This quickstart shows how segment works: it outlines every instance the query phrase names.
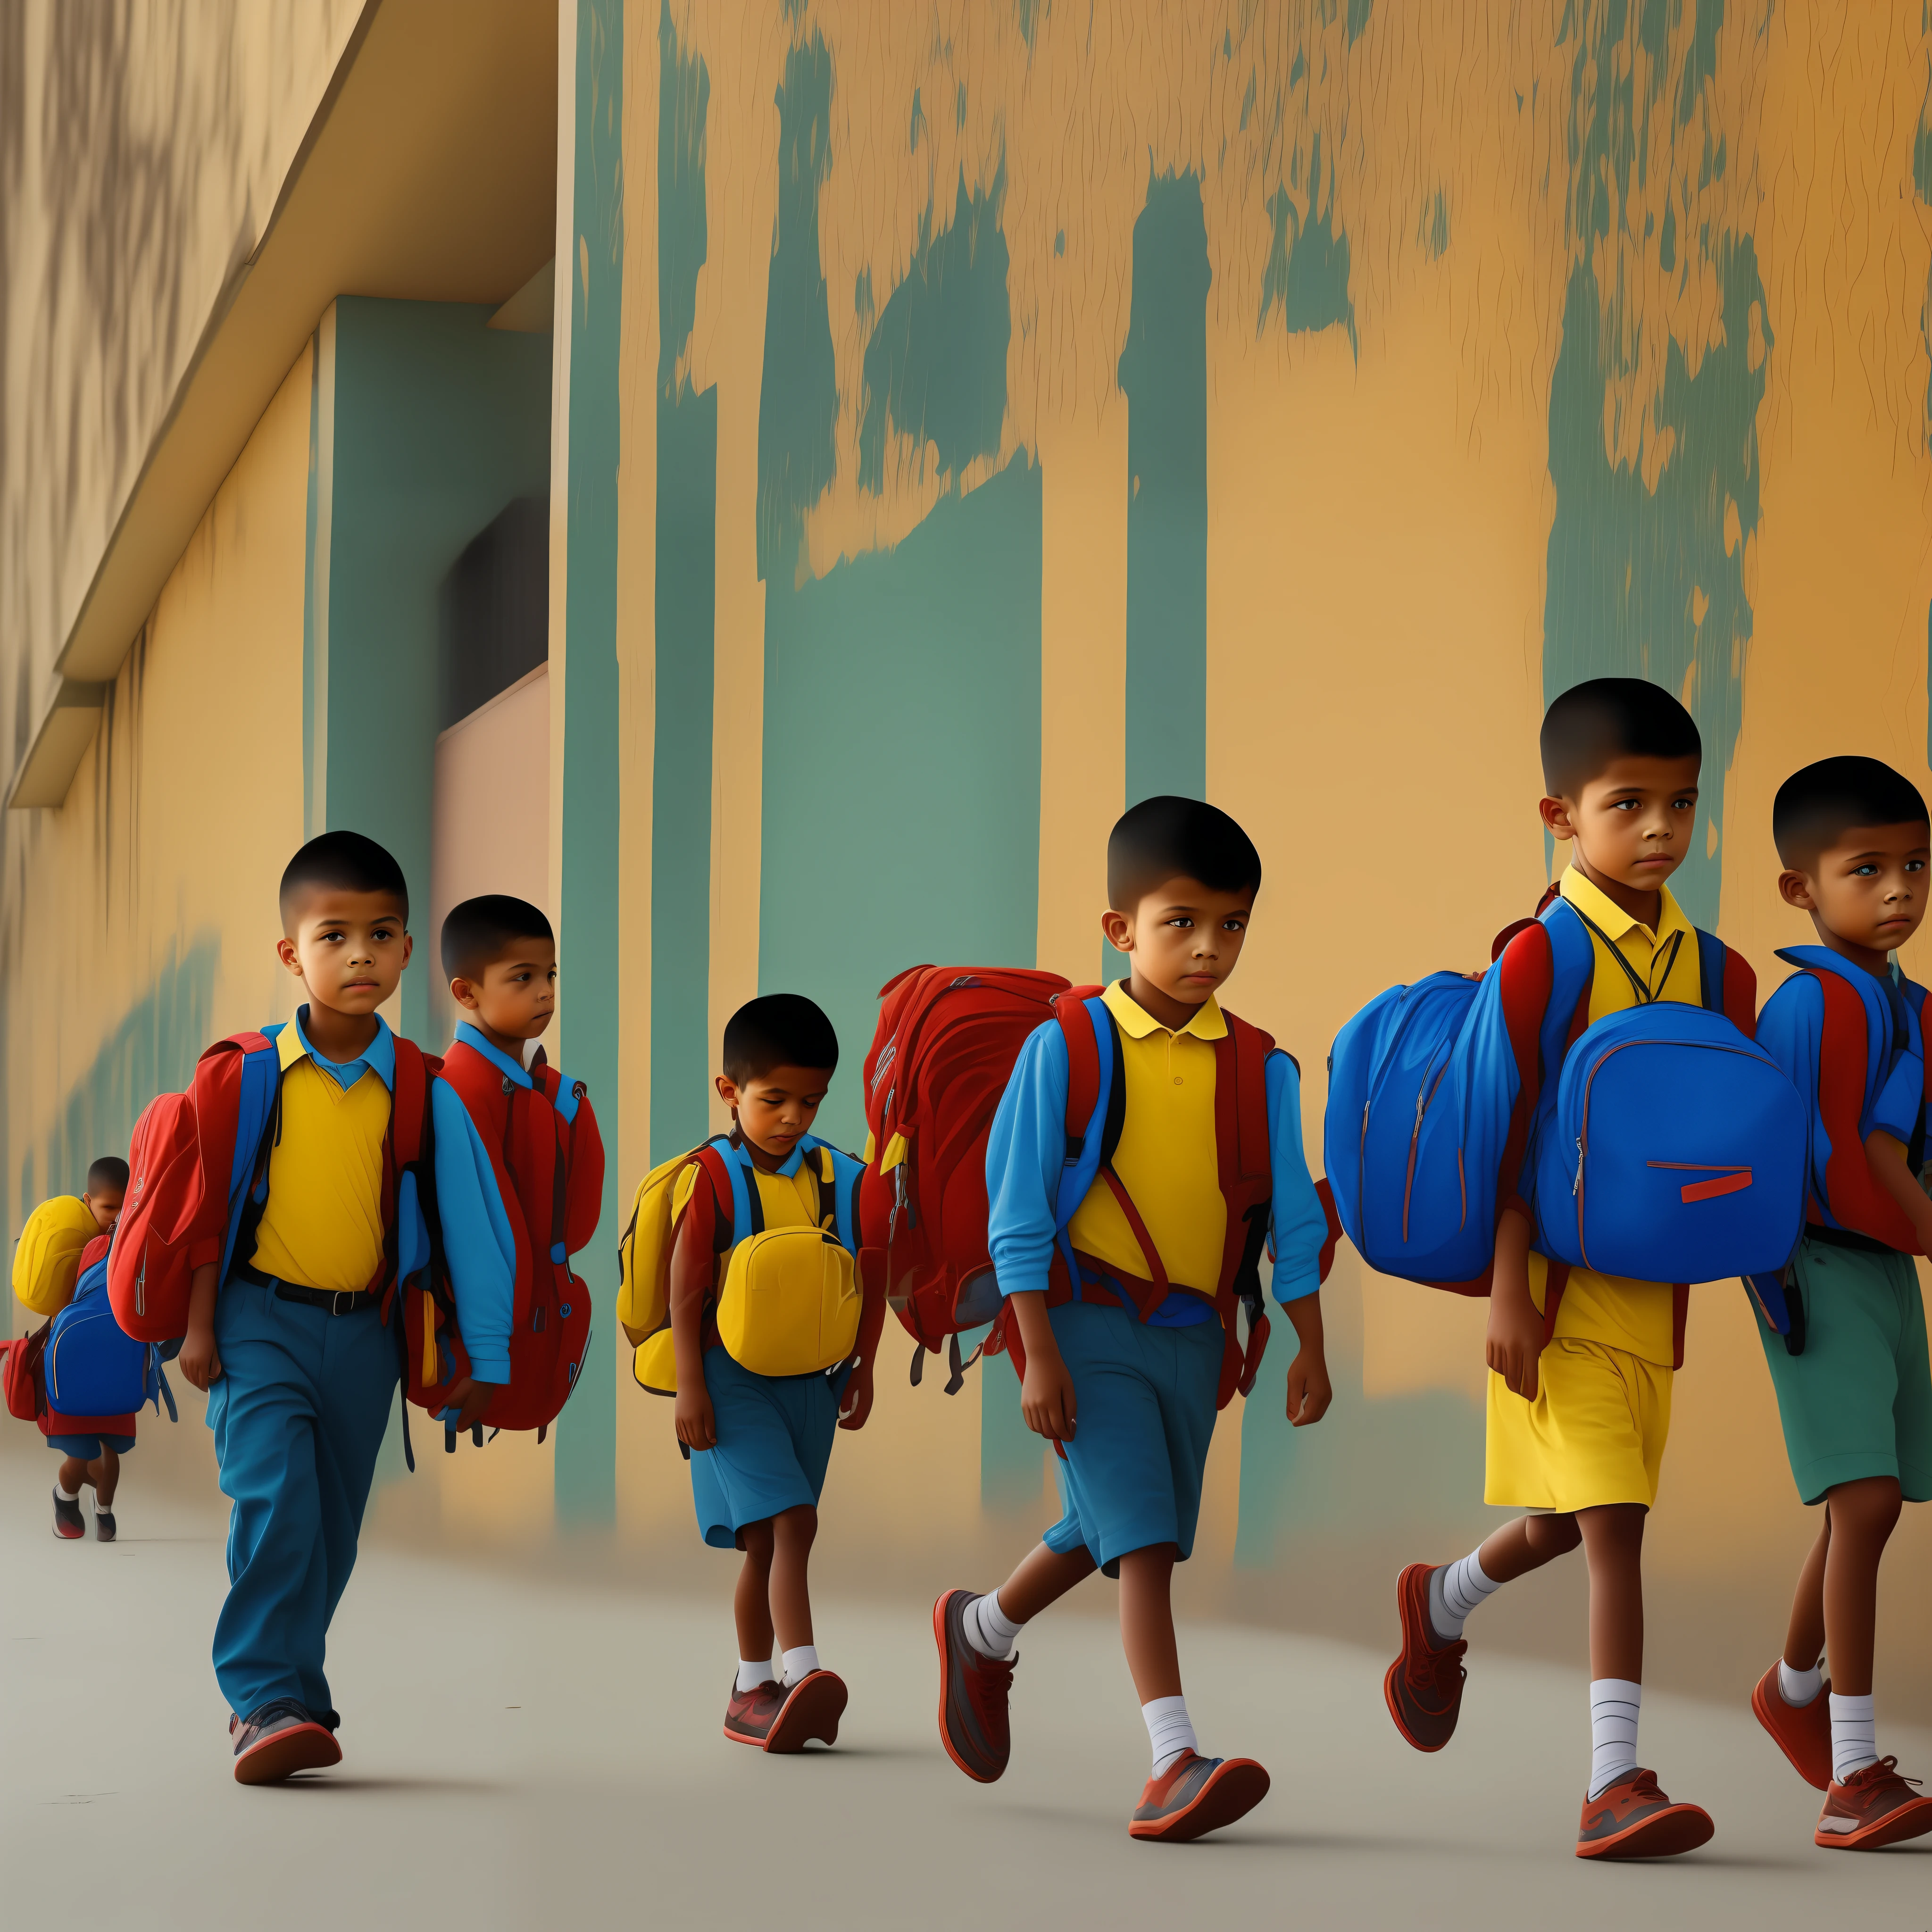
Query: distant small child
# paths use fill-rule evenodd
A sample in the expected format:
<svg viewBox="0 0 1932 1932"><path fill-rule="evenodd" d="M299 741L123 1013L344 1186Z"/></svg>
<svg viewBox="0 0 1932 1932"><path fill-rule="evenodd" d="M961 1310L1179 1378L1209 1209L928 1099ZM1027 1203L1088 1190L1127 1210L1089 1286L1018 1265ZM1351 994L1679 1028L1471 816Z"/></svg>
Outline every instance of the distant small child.
<svg viewBox="0 0 1932 1932"><path fill-rule="evenodd" d="M122 1209L128 1180L128 1165L117 1156L104 1156L91 1164L86 1192L78 1197L59 1197L37 1210L16 1253L15 1286L20 1299L36 1312L52 1316L73 1300L76 1283L104 1256ZM51 1407L52 1397L38 1420L50 1447L63 1455L53 1489L53 1533L62 1540L80 1540L86 1534L79 1497L83 1485L94 1489L96 1538L104 1544L116 1540L116 1521L112 1507L119 1477L119 1457L134 1446L136 1417L132 1413L104 1416L62 1413Z"/></svg>
<svg viewBox="0 0 1932 1932"><path fill-rule="evenodd" d="M723 1726L726 1738L776 1753L800 1751L812 1738L834 1744L848 1687L818 1660L807 1571L835 1428L862 1428L874 1402L873 1358L884 1315L883 1300L860 1300L851 1263L859 1164L810 1133L838 1063L838 1040L828 1018L809 998L781 992L752 1000L725 1027L716 1092L733 1114L733 1130L699 1148L676 1176L668 1289L677 1438L688 1455L698 1528L708 1546L744 1552L734 1601L739 1660Z"/></svg>
<svg viewBox="0 0 1932 1932"><path fill-rule="evenodd" d="M1752 1696L1755 1714L1803 1778L1827 1793L1814 1840L1826 1849L1873 1850L1932 1832L1932 1795L1917 1792L1875 1743L1874 1660L1879 1564L1904 1502L1932 1500L1932 1382L1922 1296L1912 1256L1932 1253L1932 1206L1923 1180L1927 1121L1925 988L1904 976L1895 956L1924 920L1932 841L1924 800L1904 776L1870 758L1840 756L1806 766L1780 788L1772 811L1782 897L1809 916L1820 943L1780 952L1798 970L1772 994L1760 1022L1758 1038L1814 1108L1808 1227L1784 1281L1790 1328L1783 1336L1760 1324L1794 1479L1804 1504L1825 1505L1817 1541L1801 1570L1783 1656L1763 1676Z"/></svg>
<svg viewBox="0 0 1932 1932"><path fill-rule="evenodd" d="M1098 1001L1121 1082L1118 1141L1059 1236L1062 1179L1072 1164L1066 1126L1071 1064L1066 1032L1052 1020L1029 1036L1006 1088L988 1140L988 1246L1016 1360L1023 1359L1022 1406L1028 1427L1058 1447L1063 1515L996 1592L949 1591L934 1605L942 1742L958 1768L982 1784L1000 1778L1010 1756L1009 1695L1021 1629L1096 1570L1119 1579L1121 1640L1149 1738L1152 1770L1127 1827L1137 1839L1185 1841L1234 1822L1266 1796L1269 1776L1254 1760L1202 1755L1182 1688L1171 1600L1172 1569L1192 1551L1206 1460L1218 1412L1246 1370L1231 1292L1273 1232L1274 1291L1300 1343L1286 1375L1286 1418L1298 1427L1318 1421L1331 1402L1318 1291L1327 1219L1304 1162L1296 1063L1217 1003L1240 956L1262 879L1258 852L1234 820L1205 802L1165 796L1142 801L1119 820L1109 840L1105 938L1128 958L1129 972ZM1264 1120L1266 1162L1237 1156L1261 1154L1240 1121Z"/></svg>

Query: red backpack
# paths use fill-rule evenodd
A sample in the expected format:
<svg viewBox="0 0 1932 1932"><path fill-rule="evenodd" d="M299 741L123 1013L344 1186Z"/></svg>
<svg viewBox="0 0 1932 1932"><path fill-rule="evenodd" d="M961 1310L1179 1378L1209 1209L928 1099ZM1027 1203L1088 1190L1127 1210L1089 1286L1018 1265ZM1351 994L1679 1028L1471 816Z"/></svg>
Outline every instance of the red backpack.
<svg viewBox="0 0 1932 1932"><path fill-rule="evenodd" d="M1144 1321L1164 1300L1170 1286L1138 1215L1111 1165L1124 1124L1124 1083L1118 1032L1096 986L1076 988L1056 974L1030 970L921 967L909 969L881 989L882 1012L863 1073L869 1138L860 1198L862 1268L918 1342L910 1378L920 1381L926 1351L948 1350L950 1394L961 1387L964 1369L957 1339L962 1330L993 1324L978 1353L1008 1352L1023 1373L1018 1336L994 1282L988 1246L986 1152L992 1121L1025 1038L1049 1020L1062 1026L1068 1049L1067 1168L1058 1204L1059 1235L1047 1300L1051 1306L1072 1299L1077 1256L1066 1230L1091 1185L1105 1184L1114 1192L1150 1264L1147 1277L1130 1280L1108 1271ZM1226 1342L1217 1407L1252 1388L1268 1335L1258 1275L1272 1197L1264 1064L1274 1044L1268 1036L1224 1011L1229 1032L1216 1046L1217 1150L1228 1234L1216 1298ZM1083 1298L1108 1302L1118 1298L1083 1268ZM1249 1312L1249 1340L1243 1348L1234 1318L1238 1301ZM1320 1264L1325 1278L1334 1239L1331 1232Z"/></svg>
<svg viewBox="0 0 1932 1932"><path fill-rule="evenodd" d="M44 1354L52 1324L50 1318L27 1336L0 1342L0 1396L3 1396L8 1414L18 1420L37 1420L46 1409L44 1366Z"/></svg>
<svg viewBox="0 0 1932 1932"><path fill-rule="evenodd" d="M459 1040L440 1064L441 1076L464 1102L490 1160L493 1176L515 1240L516 1268L510 1347L511 1380L495 1396L486 1421L491 1429L536 1430L540 1442L574 1389L590 1340L591 1293L568 1266L568 1256L590 1244L600 1216L604 1172L603 1144L582 1082L574 1084L575 1106L568 1121L558 1106L562 1079L538 1052L528 1090L518 1086L485 1056ZM408 1299L405 1324L408 1400L433 1412L447 1408L450 1388L470 1372L446 1270L439 1265L419 1281Z"/></svg>

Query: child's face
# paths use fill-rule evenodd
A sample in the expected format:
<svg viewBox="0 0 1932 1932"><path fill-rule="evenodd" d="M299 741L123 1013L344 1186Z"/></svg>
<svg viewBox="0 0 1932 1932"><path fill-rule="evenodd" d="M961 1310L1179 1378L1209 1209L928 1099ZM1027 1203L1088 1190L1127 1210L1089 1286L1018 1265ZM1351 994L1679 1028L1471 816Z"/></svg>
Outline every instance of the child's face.
<svg viewBox="0 0 1932 1932"><path fill-rule="evenodd" d="M494 1034L524 1041L537 1038L546 1030L555 1012L557 969L554 940L529 938L515 941L503 956L485 966L480 977L455 976L449 983L452 998Z"/></svg>
<svg viewBox="0 0 1932 1932"><path fill-rule="evenodd" d="M1810 913L1821 933L1880 955L1896 949L1911 938L1924 918L1929 832L1926 824L1906 824L1848 830L1817 856L1810 870L1787 869L1779 876L1779 891L1787 903Z"/></svg>
<svg viewBox="0 0 1932 1932"><path fill-rule="evenodd" d="M1690 853L1702 760L1696 755L1674 758L1624 755L1612 760L1598 776L1584 783L1576 798L1545 797L1540 807L1545 825L1558 840L1574 842L1589 868L1634 890L1657 892Z"/></svg>
<svg viewBox="0 0 1932 1932"><path fill-rule="evenodd" d="M780 1066L738 1084L724 1074L717 1077L716 1090L725 1104L734 1109L746 1140L782 1161L790 1155L801 1137L809 1131L829 1087L832 1070Z"/></svg>
<svg viewBox="0 0 1932 1932"><path fill-rule="evenodd" d="M320 888L309 893L298 907L290 932L278 943L278 952L287 968L303 982L309 1000L338 1012L359 1017L371 1015L394 993L411 956L412 946L401 907L391 894Z"/></svg>
<svg viewBox="0 0 1932 1932"><path fill-rule="evenodd" d="M103 1233L112 1233L123 1204L124 1190L112 1187L84 1193L82 1198Z"/></svg>
<svg viewBox="0 0 1932 1932"><path fill-rule="evenodd" d="M1229 892L1211 889L1191 878L1177 876L1147 895L1130 910L1110 910L1103 917L1103 931L1116 949L1129 955L1134 973L1166 996L1185 1005L1202 1006L1230 976L1239 958L1252 912L1253 890Z"/></svg>

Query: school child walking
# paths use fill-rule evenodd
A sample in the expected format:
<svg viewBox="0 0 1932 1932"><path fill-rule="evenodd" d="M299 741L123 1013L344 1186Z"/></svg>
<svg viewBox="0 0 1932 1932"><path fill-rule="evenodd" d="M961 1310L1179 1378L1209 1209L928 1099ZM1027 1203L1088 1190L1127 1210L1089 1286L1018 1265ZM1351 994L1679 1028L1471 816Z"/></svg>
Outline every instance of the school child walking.
<svg viewBox="0 0 1932 1932"><path fill-rule="evenodd" d="M1196 800L1157 796L1126 812L1110 837L1106 938L1129 958L1129 974L1089 1005L1119 1119L1111 1161L1100 1154L1117 1123L1093 1136L1091 1183L1060 1234L1070 1061L1065 1032L1056 1020L1030 1034L1006 1087L988 1143L988 1245L1014 1354L1023 1357L1022 1409L1030 1429L1056 1444L1064 1514L995 1592L947 1591L934 1605L942 1742L958 1768L981 1783L998 1780L1010 1757L1010 1694L1024 1626L1097 1570L1119 1580L1122 1642L1148 1732L1152 1769L1127 1826L1131 1836L1156 1842L1190 1840L1234 1822L1262 1799L1269 1775L1255 1760L1202 1754L1183 1690L1171 1601L1172 1571L1192 1551L1204 1464L1218 1411L1244 1376L1232 1288L1272 1225L1275 1292L1300 1342L1287 1377L1287 1418L1298 1427L1318 1421L1330 1403L1318 1288L1327 1220L1302 1154L1298 1070L1287 1054L1219 1005L1252 920L1262 870L1252 842L1228 815ZM1260 1118L1266 1159L1240 1159L1244 1111Z"/></svg>
<svg viewBox="0 0 1932 1932"><path fill-rule="evenodd" d="M1753 1710L1802 1778L1826 1794L1814 1841L1826 1849L1868 1851L1932 1832L1932 1798L1877 1750L1874 1708L1875 1630L1880 1558L1905 1503L1932 1499L1932 1384L1922 1295L1912 1256L1932 1253L1932 1206L1922 1181L1927 1124L1926 988L1905 976L1895 956L1923 922L1932 839L1924 798L1904 776L1874 758L1843 756L1807 766L1780 788L1772 813L1783 898L1809 916L1819 943L1780 952L1798 970L1772 994L1760 1020L1758 1036L1814 1111L1808 1227L1784 1280L1786 1328L1759 1324L1795 1484L1805 1505L1822 1505L1818 1538L1800 1573L1784 1652L1754 1688Z"/></svg>

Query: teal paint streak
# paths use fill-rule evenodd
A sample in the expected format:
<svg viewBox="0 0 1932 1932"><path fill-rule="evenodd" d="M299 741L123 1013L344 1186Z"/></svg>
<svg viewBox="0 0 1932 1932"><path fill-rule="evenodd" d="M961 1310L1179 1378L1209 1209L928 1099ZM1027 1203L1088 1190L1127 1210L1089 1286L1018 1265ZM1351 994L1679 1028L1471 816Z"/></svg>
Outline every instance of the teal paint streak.
<svg viewBox="0 0 1932 1932"><path fill-rule="evenodd" d="M654 725L652 778L650 1157L653 1163L695 1144L708 1134L710 922L716 620L717 393L715 386L700 394L676 371L694 328L698 276L706 257L706 167L709 78L705 63L682 50L666 4L661 15L658 170L660 337L656 416Z"/></svg>
<svg viewBox="0 0 1932 1932"><path fill-rule="evenodd" d="M590 1087L608 1148L620 1146L620 982L618 945L620 688L616 642L620 381L623 258L622 100L624 57L622 0L577 0L574 138L570 152L572 251L559 268L572 278L568 418L567 505L564 742L561 807L560 1060ZM594 1335L575 1393L556 1430L556 1499L560 1523L606 1525L615 1519L615 1362L606 1328ZM608 1161L597 1253L605 1254L620 1226L620 1172L616 1159Z"/></svg>
<svg viewBox="0 0 1932 1932"><path fill-rule="evenodd" d="M956 91L956 128L963 129L965 124L967 112L967 90L964 82L958 84Z"/></svg>
<svg viewBox="0 0 1932 1932"><path fill-rule="evenodd" d="M1673 206L1667 208L1659 239L1660 266L1666 273L1674 272L1676 267L1676 244L1677 228L1676 209Z"/></svg>
<svg viewBox="0 0 1932 1932"><path fill-rule="evenodd" d="M1586 679L1610 674L1646 677L1688 698L1705 743L1698 834L1672 888L1694 921L1714 927L1718 914L1721 858L1707 854L1704 824L1722 824L1724 786L1741 724L1743 664L1754 623L1743 574L1746 547L1760 520L1760 465L1755 425L1768 362L1749 368L1750 310L1766 305L1752 242L1747 236L1720 247L1715 260L1725 340L1708 350L1694 377L1677 342L1670 342L1654 426L1676 432L1676 442L1652 495L1634 468L1610 464L1604 451L1605 408L1617 352L1604 328L1594 271L1586 260L1571 274L1550 405L1550 464L1558 501L1549 544L1544 659L1545 702ZM1724 532L1726 501L1735 504L1742 538L1727 556ZM1701 625L1694 620L1694 592L1708 599Z"/></svg>
<svg viewBox="0 0 1932 1932"><path fill-rule="evenodd" d="M795 577L806 515L835 475L838 400L827 293L820 255L818 196L829 164L832 65L823 38L815 33L809 43L791 48L776 98L780 118L778 196L768 292L759 412L757 548L758 575L766 583Z"/></svg>
<svg viewBox="0 0 1932 1932"><path fill-rule="evenodd" d="M1724 16L1724 0L1696 0L1690 49L1687 58L1679 88L1677 117L1679 125L1688 124L1704 87L1715 76L1718 38Z"/></svg>
<svg viewBox="0 0 1932 1932"><path fill-rule="evenodd" d="M1210 275L1198 178L1184 172L1153 178L1134 230L1130 322L1118 376L1129 401L1130 484L1126 651L1126 804L1160 794L1205 796L1207 482L1205 314Z"/></svg>
<svg viewBox="0 0 1932 1932"><path fill-rule="evenodd" d="M1298 47L1291 66L1288 83L1292 86L1305 80L1307 70L1304 52Z"/></svg>
<svg viewBox="0 0 1932 1932"><path fill-rule="evenodd" d="M1016 10L1020 32L1030 52L1034 46L1040 17L1043 8L1044 0L1016 0Z"/></svg>
<svg viewBox="0 0 1932 1932"><path fill-rule="evenodd" d="M439 590L462 548L514 498L546 494L549 476L550 338L488 329L490 307L343 296L336 304L332 482L328 554L326 808L328 829L352 828L379 840L395 855L410 886L418 960L401 983L401 1030L430 1047L428 999L436 938L427 930L430 879L433 757L438 723Z"/></svg>
<svg viewBox="0 0 1932 1932"><path fill-rule="evenodd" d="M1448 206L1444 192L1438 188L1425 208L1420 223L1418 241L1432 260L1439 260L1448 250L1450 238L1450 224Z"/></svg>
<svg viewBox="0 0 1932 1932"><path fill-rule="evenodd" d="M913 440L923 468L927 443L934 446L940 473L955 478L975 458L998 454L1006 404L1006 366L1011 328L1007 282L1010 254L998 222L1006 178L1003 163L989 190L970 196L961 177L952 224L933 236L925 218L908 272L885 304L866 350L862 367L865 403L860 438L859 482L869 490L882 489L887 425Z"/></svg>
<svg viewBox="0 0 1932 1932"><path fill-rule="evenodd" d="M1346 40L1351 46L1366 28L1372 10L1373 0L1348 0L1345 24Z"/></svg>
<svg viewBox="0 0 1932 1932"><path fill-rule="evenodd" d="M1269 259L1264 274L1262 300L1257 324L1257 338L1264 332L1271 312L1278 308L1286 333L1316 332L1334 326L1346 327L1352 348L1359 350L1356 321L1349 291L1350 246L1347 234L1336 227L1334 218L1334 182L1330 171L1328 205L1322 203L1323 162L1318 131L1311 143L1307 213L1304 218L1285 188L1279 186L1268 204L1273 224Z"/></svg>
<svg viewBox="0 0 1932 1932"><path fill-rule="evenodd" d="M1251 70L1243 98L1239 121L1239 131L1244 133L1247 130L1252 112L1256 102L1258 90L1258 78L1254 71Z"/></svg>
<svg viewBox="0 0 1932 1932"><path fill-rule="evenodd" d="M917 152L922 133L926 130L928 124L922 108L920 90L915 87L909 128L909 150L914 154Z"/></svg>
<svg viewBox="0 0 1932 1932"><path fill-rule="evenodd" d="M1066 248L1066 233L1064 229L1057 230L1054 243L1054 252L1056 257L1064 257Z"/></svg>
<svg viewBox="0 0 1932 1932"><path fill-rule="evenodd" d="M854 305L855 316L863 324L869 326L875 319L875 308L869 268L859 271L855 278Z"/></svg>
<svg viewBox="0 0 1932 1932"><path fill-rule="evenodd" d="M316 551L319 530L321 420L320 386L322 350L319 330L311 338L311 387L305 513L302 668L303 837L306 842L320 830L316 806L316 730L322 694L319 692L316 630Z"/></svg>

